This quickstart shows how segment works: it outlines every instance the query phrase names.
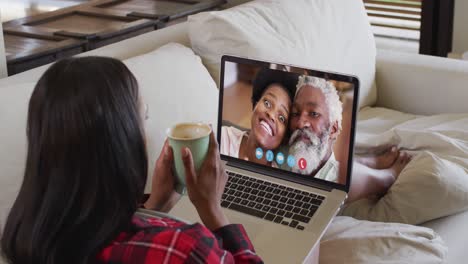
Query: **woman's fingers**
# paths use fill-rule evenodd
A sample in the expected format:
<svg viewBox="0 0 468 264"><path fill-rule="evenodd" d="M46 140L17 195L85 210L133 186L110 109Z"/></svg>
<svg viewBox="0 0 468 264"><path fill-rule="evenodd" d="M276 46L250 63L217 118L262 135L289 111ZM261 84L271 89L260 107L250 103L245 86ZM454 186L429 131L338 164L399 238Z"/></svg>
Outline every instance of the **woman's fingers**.
<svg viewBox="0 0 468 264"><path fill-rule="evenodd" d="M216 156L216 155L218 151L218 144L213 132L211 132L210 136L209 149L208 153L208 157L211 157Z"/></svg>
<svg viewBox="0 0 468 264"><path fill-rule="evenodd" d="M172 147L169 144L167 138L164 145L164 155L163 159L165 164L171 164L173 159Z"/></svg>
<svg viewBox="0 0 468 264"><path fill-rule="evenodd" d="M182 158L184 166L187 186L192 186L195 184L196 180L196 176L193 159L192 156L190 149L186 147L182 149Z"/></svg>

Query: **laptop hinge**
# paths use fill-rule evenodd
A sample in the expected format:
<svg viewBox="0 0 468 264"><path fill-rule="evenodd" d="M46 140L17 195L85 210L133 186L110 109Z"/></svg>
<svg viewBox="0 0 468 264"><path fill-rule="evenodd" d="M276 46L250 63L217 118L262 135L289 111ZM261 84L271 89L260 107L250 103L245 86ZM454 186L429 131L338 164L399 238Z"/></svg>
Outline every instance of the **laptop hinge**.
<svg viewBox="0 0 468 264"><path fill-rule="evenodd" d="M248 165L229 161L226 165L230 166L255 173L259 173L276 178L287 181L303 185L320 189L326 191L330 192L334 189L332 186L328 186L324 184L309 181L302 178L300 178L293 174L292 173L290 174L285 171L280 171L280 172L273 170L262 170L260 173L258 169Z"/></svg>

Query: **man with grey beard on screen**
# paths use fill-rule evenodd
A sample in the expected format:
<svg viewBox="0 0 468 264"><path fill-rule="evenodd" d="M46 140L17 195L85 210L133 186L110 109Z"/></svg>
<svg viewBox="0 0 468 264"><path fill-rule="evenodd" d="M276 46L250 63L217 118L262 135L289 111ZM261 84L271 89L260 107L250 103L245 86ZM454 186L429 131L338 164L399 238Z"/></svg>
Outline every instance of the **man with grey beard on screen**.
<svg viewBox="0 0 468 264"><path fill-rule="evenodd" d="M341 130L342 112L342 105L337 91L334 85L324 79L311 76L301 75L299 79L293 105L291 112L289 127L291 134L289 141L289 155L293 155L295 162L292 171L297 173L314 176L316 178L334 182L338 181L338 164L333 153L333 146Z"/></svg>

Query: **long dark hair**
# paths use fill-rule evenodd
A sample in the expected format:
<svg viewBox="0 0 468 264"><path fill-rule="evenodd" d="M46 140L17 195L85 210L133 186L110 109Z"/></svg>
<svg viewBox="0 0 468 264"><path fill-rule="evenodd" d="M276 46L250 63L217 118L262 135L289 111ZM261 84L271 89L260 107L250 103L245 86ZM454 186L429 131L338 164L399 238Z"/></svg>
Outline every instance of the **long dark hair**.
<svg viewBox="0 0 468 264"><path fill-rule="evenodd" d="M121 231L130 228L131 220L143 193L147 175L147 156L140 112L137 80L123 63L115 59L99 57L84 57L62 60L50 67L39 80L30 99L27 124L28 151L23 183L6 222L1 243L4 256L13 263L94 263L96 254Z"/></svg>

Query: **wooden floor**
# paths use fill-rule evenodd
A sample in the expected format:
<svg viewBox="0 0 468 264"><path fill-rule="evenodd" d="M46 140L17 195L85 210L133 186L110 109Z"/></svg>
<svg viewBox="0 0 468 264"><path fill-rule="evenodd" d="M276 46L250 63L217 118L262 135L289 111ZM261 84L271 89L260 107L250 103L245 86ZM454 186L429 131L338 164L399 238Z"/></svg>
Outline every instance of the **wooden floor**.
<svg viewBox="0 0 468 264"><path fill-rule="evenodd" d="M53 11L58 9L75 5L92 0L0 0L1 22L4 22L23 17L32 16L46 12Z"/></svg>

